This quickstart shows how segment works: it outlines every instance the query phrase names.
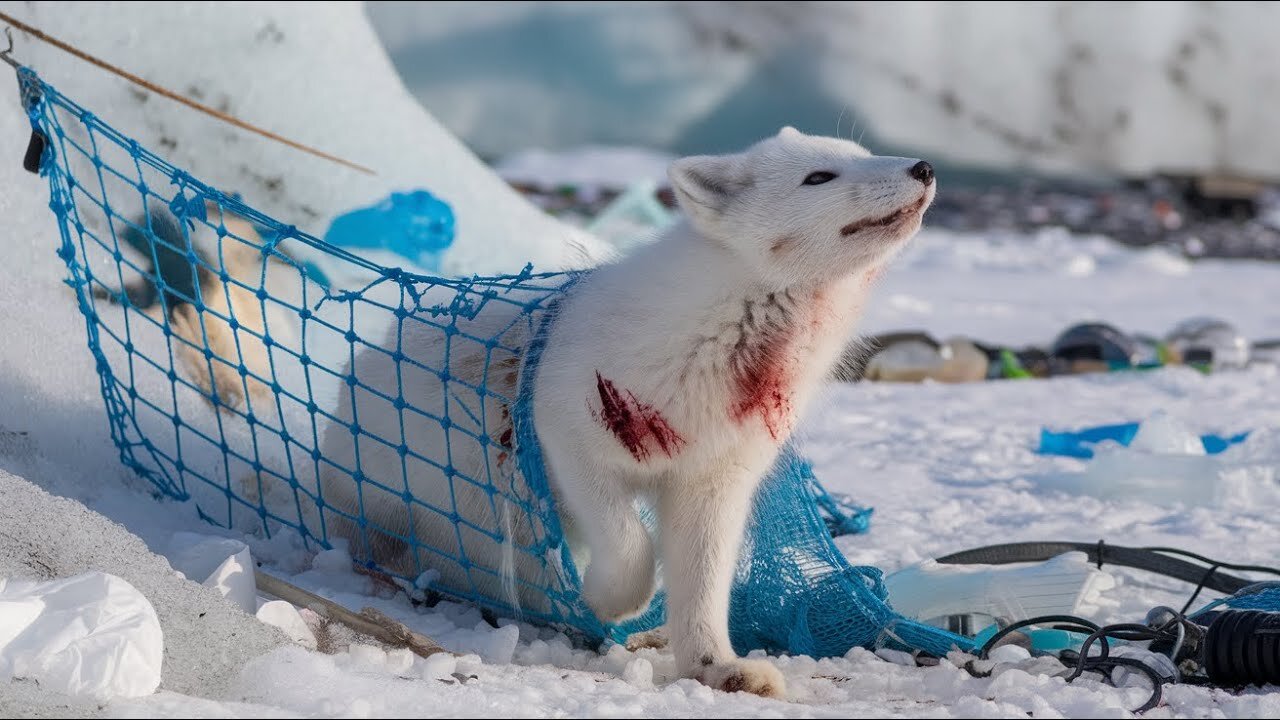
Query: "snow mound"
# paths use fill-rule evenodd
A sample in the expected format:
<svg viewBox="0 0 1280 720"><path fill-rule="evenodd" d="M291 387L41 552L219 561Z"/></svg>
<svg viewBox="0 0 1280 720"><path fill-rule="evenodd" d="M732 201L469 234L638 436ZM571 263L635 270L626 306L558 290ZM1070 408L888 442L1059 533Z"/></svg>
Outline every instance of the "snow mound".
<svg viewBox="0 0 1280 720"><path fill-rule="evenodd" d="M1140 424L1138 431L1129 446L1130 449L1152 454L1195 456L1206 456L1206 451L1200 437L1164 411L1159 411L1150 418Z"/></svg>
<svg viewBox="0 0 1280 720"><path fill-rule="evenodd" d="M365 175L238 129L146 91L16 32L16 57L56 87L121 132L220 190L242 193L255 208L320 237L336 215L381 201L393 192L423 188L450 204L457 219L457 237L440 262L443 273L461 274L517 271L528 261L545 270L587 264L605 250L599 240L548 217L517 194L408 94L358 4L260 3L233 7L215 2L144 5L97 3L69 8L59 4L28 4L13 13L45 32L167 88L286 137L375 169L377 176ZM21 174L20 165L6 163L0 174L0 186L17 191L10 201L0 200L0 209L21 208L20 222L48 212L45 185ZM0 133L7 138L25 138L28 123L12 97L0 113ZM38 226L53 232L51 216Z"/></svg>
<svg viewBox="0 0 1280 720"><path fill-rule="evenodd" d="M45 582L0 579L0 678L22 678L35 681L53 691L74 696L87 696L97 700L148 695L160 685L164 637L154 608L138 590L119 577L94 570L64 579Z"/></svg>
<svg viewBox="0 0 1280 720"><path fill-rule="evenodd" d="M255 615L260 620L265 623L279 628L294 642L309 650L317 650L318 644L315 635L295 606L285 601L275 600L261 603Z"/></svg>
<svg viewBox="0 0 1280 720"><path fill-rule="evenodd" d="M256 565L248 545L236 539L183 531L174 534L168 545L167 556L173 566L189 579L199 582L265 623L279 628L294 642L312 650L317 648L316 637L296 607L286 601L266 600L258 595L254 570Z"/></svg>
<svg viewBox="0 0 1280 720"><path fill-rule="evenodd" d="M256 585L253 574L253 563L249 547L241 541L229 538L217 537L188 532L179 532L174 535L167 556L173 566L188 578L211 588L246 612L253 613L257 610Z"/></svg>

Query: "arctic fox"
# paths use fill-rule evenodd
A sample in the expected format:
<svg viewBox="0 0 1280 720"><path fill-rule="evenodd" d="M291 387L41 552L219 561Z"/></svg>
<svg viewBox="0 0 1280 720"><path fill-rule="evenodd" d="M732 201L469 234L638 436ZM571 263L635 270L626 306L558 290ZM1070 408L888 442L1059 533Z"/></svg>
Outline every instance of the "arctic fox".
<svg viewBox="0 0 1280 720"><path fill-rule="evenodd" d="M187 374L214 409L249 408L244 397L246 388L259 415L273 406L274 395L264 379L273 377L268 346L262 342L270 319L270 333L287 344L294 339L287 313L279 312L280 304L260 302L254 291L266 283L274 296L296 303L300 293L296 280L274 254L263 250L263 239L248 221L210 202L205 210L222 228L221 238L215 237L211 223L193 223L184 234L183 221L165 208L152 207L147 216L122 225L121 239L142 255L141 264L149 267L117 292L94 286L94 296L118 303L125 299L160 323L167 308L169 330L179 339L171 343ZM241 364L250 372L243 377L236 371ZM220 399L220 408L212 402L215 391ZM196 254L197 261L188 260L188 252ZM155 239L141 229L148 226ZM199 311L195 305L197 298L203 303Z"/></svg>
<svg viewBox="0 0 1280 720"><path fill-rule="evenodd" d="M668 633L680 674L723 690L782 696L784 679L769 662L737 658L729 642L728 608L732 577L753 495L813 395L847 345L873 281L897 250L917 232L935 191L932 167L922 160L874 156L852 141L807 135L789 127L737 155L686 157L673 163L668 174L686 219L629 257L586 274L563 299L532 382L535 427L561 514L585 552L584 600L603 621L619 622L646 610L656 590L656 555L660 555L668 596ZM449 550L465 544L469 567L483 563L536 584L534 564L512 559L502 547L463 541L471 526L508 525L507 542L525 542L538 528L511 528L512 514L479 490L457 497L457 483L427 464L406 465L390 443L360 443L361 473L435 506L453 504L464 522L407 507L400 493L363 494L362 507L375 526ZM361 382L436 414L447 398L436 373L398 376L386 353L365 352L354 357ZM352 393L360 427L438 454L450 427L398 413L374 394ZM449 559L413 556L402 541L357 533L356 522L339 521L337 532L368 539L352 548L392 567L440 566L441 580L473 588ZM502 442L452 459L450 472L478 477L506 456L511 415L489 400L453 417L491 417L483 429ZM514 398L519 362L485 363L485 348L462 354L454 347L449 374ZM357 507L350 477L329 472L322 484L326 502L353 516ZM399 348L439 360L445 335L406 327ZM354 468L352 432L339 424L326 435L324 455ZM634 507L642 497L657 511L659 554ZM461 330L478 336L511 320L491 316L484 327ZM344 391L337 416L344 423L353 417L352 401ZM536 604L536 597L516 591L511 599Z"/></svg>

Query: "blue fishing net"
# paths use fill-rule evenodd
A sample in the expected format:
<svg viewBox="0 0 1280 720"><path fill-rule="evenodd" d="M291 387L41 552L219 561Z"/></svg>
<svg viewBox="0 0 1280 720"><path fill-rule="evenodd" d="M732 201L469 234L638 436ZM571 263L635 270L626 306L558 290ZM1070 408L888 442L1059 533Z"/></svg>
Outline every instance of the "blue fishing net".
<svg viewBox="0 0 1280 720"><path fill-rule="evenodd" d="M194 503L208 521L264 534L291 533L311 548L348 542L356 561L427 599L443 597L475 603L494 612L575 631L590 639L616 639L661 624L664 613L662 593L643 616L620 627L601 624L580 598L580 572L562 526L533 429L531 383L557 300L571 290L575 275L533 273L459 279L418 275L376 264L280 222L169 164L24 69L19 72L23 100L36 135L31 156L48 184L71 294L84 316L112 437L124 463L153 484L157 495ZM826 492L794 448L786 447L756 497L732 592L731 637L739 653L756 648L822 657L843 655L854 646L893 645L942 653L969 640L898 617L887 604L880 570L849 565L831 535L865 531L870 511ZM309 268L317 251L361 282L339 288ZM410 375L441 390L429 403L401 392ZM431 226L433 253L451 243L452 215ZM389 475L372 470L371 457L393 458L398 471ZM425 455L417 438L425 433L441 439L440 452ZM422 498L410 478L430 479L441 491ZM391 514L368 511L374 505L399 508ZM374 383L367 369L391 370ZM406 334L427 341L406 344Z"/></svg>

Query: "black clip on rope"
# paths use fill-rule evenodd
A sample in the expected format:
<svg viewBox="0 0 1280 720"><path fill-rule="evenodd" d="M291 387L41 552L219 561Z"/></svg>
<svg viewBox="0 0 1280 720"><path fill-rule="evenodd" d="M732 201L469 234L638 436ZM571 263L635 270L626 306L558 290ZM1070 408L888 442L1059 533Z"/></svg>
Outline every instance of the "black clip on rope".
<svg viewBox="0 0 1280 720"><path fill-rule="evenodd" d="M47 144L47 140L43 133L33 127L27 148L24 154L22 166L27 171L37 175L40 171L41 161ZM22 66L12 57L14 42L11 28L6 27L4 31L7 41L7 48L0 52L0 60L9 65L17 72L24 109L36 99L28 99L28 92L22 77Z"/></svg>
<svg viewBox="0 0 1280 720"><path fill-rule="evenodd" d="M38 130L33 128L23 159L23 169L34 174L39 174L43 155L46 145L46 137Z"/></svg>

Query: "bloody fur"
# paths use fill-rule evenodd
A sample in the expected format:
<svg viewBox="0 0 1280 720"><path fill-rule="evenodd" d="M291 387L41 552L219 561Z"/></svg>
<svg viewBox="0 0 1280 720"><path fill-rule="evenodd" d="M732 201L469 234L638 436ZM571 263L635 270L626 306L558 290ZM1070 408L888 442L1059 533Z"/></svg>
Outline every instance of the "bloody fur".
<svg viewBox="0 0 1280 720"><path fill-rule="evenodd" d="M735 386L731 416L740 423L750 416L759 415L773 439L779 440L786 429L786 424L792 413L788 366L793 333L791 326L769 328L749 336L732 351L731 364Z"/></svg>
<svg viewBox="0 0 1280 720"><path fill-rule="evenodd" d="M661 412L652 406L642 402L631 391L620 392L610 380L606 379L597 371L597 389L601 402L601 409L595 416L622 444L638 462L646 460L655 449L672 458L685 443L684 438L672 428Z"/></svg>

